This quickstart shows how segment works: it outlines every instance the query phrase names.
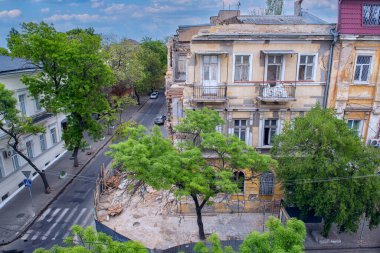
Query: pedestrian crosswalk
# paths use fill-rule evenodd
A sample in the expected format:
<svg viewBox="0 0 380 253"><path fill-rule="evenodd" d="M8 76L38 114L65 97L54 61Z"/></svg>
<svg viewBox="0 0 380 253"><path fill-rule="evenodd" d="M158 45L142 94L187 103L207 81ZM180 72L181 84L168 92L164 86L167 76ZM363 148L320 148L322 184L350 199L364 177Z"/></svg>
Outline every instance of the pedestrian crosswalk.
<svg viewBox="0 0 380 253"><path fill-rule="evenodd" d="M77 206L72 208L67 207L65 208L49 208L45 210L45 211L22 237L21 240L26 241L43 241L47 240L56 241L61 241L65 238L70 235L70 230L72 226L77 224L84 227L92 225L93 223L94 212L92 208L81 208Z"/></svg>

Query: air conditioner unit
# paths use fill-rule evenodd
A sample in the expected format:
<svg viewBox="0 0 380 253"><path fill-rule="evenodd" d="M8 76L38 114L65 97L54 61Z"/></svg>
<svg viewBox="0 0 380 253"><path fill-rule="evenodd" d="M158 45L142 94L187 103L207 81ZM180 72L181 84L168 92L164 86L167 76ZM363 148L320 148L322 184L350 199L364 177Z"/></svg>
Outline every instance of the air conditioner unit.
<svg viewBox="0 0 380 253"><path fill-rule="evenodd" d="M367 145L372 146L378 148L380 148L380 139L370 139L369 142L369 144Z"/></svg>
<svg viewBox="0 0 380 253"><path fill-rule="evenodd" d="M10 157L11 157L12 153L9 149L8 151L3 151L3 158L6 159Z"/></svg>

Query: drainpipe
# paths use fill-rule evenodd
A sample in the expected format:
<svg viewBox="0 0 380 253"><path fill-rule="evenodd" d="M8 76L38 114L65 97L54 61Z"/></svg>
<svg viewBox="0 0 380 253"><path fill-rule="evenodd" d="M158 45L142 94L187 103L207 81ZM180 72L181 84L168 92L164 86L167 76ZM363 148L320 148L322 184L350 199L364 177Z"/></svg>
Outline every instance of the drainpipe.
<svg viewBox="0 0 380 253"><path fill-rule="evenodd" d="M338 39L338 37L339 33L336 30L336 28L334 28L330 30L331 35L333 36L333 40L330 46L330 52L328 65L328 69L326 86L324 94L323 107L323 108L327 108L327 101L328 97L329 89L331 74L333 57L334 47Z"/></svg>

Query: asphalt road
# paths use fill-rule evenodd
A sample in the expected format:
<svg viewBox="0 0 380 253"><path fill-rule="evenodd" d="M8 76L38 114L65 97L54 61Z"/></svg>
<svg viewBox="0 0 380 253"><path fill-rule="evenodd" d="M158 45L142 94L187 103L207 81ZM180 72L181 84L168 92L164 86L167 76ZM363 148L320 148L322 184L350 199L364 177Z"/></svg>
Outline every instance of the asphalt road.
<svg viewBox="0 0 380 253"><path fill-rule="evenodd" d="M36 249L41 247L46 249L51 247L56 244L62 244L62 240L69 235L70 228L75 224L83 226L94 226L93 194L95 187L95 183L101 164L107 165L111 162L111 158L103 154L107 151L107 147L104 147L93 160L67 188L49 207L20 239L6 246L2 247L2 250L22 250L26 253L32 252ZM161 93L158 99L149 99L142 108L132 116L132 120L144 125L149 129L153 128L154 118L162 114L166 114L165 98ZM160 126L164 136L166 132L163 126Z"/></svg>

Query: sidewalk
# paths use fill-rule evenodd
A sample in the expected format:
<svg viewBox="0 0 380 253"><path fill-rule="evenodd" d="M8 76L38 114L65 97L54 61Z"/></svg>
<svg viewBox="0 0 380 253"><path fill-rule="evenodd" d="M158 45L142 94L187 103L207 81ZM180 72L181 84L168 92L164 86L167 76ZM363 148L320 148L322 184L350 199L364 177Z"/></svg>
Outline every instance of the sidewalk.
<svg viewBox="0 0 380 253"><path fill-rule="evenodd" d="M334 225L330 233L330 234L334 233L341 241L341 243L335 243L319 244L312 238L311 231L317 227L308 226L308 233L305 242L305 247L307 253L309 249L313 252L318 252L319 249L321 252L325 252L326 249L339 249L343 251L345 249L359 249L358 250L365 248L375 248L380 247L380 226L372 230L369 230L367 221L363 228L363 221L361 221L357 233L339 233ZM319 226L318 230L319 232L321 228Z"/></svg>
<svg viewBox="0 0 380 253"><path fill-rule="evenodd" d="M27 187L23 189L8 202L5 206L0 209L0 246L8 244L17 239L26 231L47 207L52 202L59 196L74 179L112 139L112 135L105 135L105 139L97 142L90 141L91 150L81 151L78 153L79 167L73 167L73 160L69 160L73 152L67 152L63 155L53 164L45 170L49 184L52 190L50 194L45 194L42 181L39 176L33 180L32 189L32 194L33 204ZM145 96L141 98L141 106L132 106L128 108L126 114L122 115L124 119L128 120L148 101L149 97ZM67 175L64 179L59 179L60 171L66 171Z"/></svg>

